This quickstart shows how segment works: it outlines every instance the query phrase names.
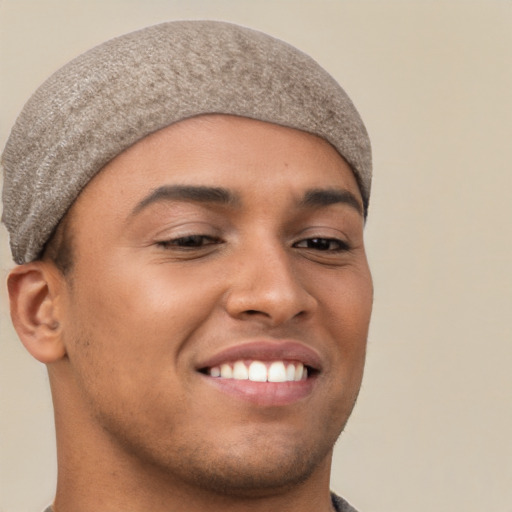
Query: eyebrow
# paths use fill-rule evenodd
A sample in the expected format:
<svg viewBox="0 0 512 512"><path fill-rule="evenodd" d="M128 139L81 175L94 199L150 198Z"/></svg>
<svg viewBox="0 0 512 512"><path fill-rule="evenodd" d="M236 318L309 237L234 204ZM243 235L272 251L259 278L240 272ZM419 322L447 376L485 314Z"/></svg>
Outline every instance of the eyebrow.
<svg viewBox="0 0 512 512"><path fill-rule="evenodd" d="M186 185L164 185L153 190L135 206L130 215L133 216L139 213L150 205L163 201L189 201L201 203L210 203L222 205L237 205L241 202L239 196L226 188L218 187ZM353 193L345 189L340 189L330 188L328 189L314 189L308 190L300 201L298 206L307 208L316 207L324 207L340 203L349 205L353 208L361 215L363 215L363 206Z"/></svg>
<svg viewBox="0 0 512 512"><path fill-rule="evenodd" d="M150 205L158 202L175 200L182 201L191 201L201 203L210 203L222 205L233 205L239 203L239 198L232 192L224 188L218 187L184 185L160 186L152 191L135 206L131 213L132 217Z"/></svg>
<svg viewBox="0 0 512 512"><path fill-rule="evenodd" d="M363 206L354 194L345 189L336 189L313 189L306 192L300 203L301 206L306 207L323 207L339 203L346 204L354 208L359 214L363 216Z"/></svg>

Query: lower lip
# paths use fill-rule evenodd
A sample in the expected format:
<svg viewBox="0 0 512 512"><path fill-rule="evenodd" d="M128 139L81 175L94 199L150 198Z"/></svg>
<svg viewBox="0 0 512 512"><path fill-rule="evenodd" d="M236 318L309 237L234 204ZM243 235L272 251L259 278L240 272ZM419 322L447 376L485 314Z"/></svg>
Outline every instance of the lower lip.
<svg viewBox="0 0 512 512"><path fill-rule="evenodd" d="M266 382L255 382L248 380L224 379L224 378L204 376L208 383L209 383L220 391L241 400L260 406L283 406L292 404L304 399L312 393L316 380L315 376L296 382L284 382L280 383Z"/></svg>

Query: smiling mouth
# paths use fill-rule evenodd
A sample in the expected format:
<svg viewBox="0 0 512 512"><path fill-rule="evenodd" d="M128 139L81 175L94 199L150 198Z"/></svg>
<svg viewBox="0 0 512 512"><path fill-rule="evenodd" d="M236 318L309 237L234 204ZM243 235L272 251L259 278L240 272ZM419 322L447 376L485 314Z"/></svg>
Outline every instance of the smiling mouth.
<svg viewBox="0 0 512 512"><path fill-rule="evenodd" d="M248 380L254 382L270 382L274 383L295 382L299 382L307 379L316 372L314 369L299 362L280 360L271 361L247 360L239 360L231 362L227 362L219 365L201 369L200 372L214 378L239 381Z"/></svg>
<svg viewBox="0 0 512 512"><path fill-rule="evenodd" d="M215 390L237 401L236 403L245 402L251 406L267 408L281 407L301 403L310 398L319 387L320 377L325 367L325 361L313 347L294 340L257 340L232 345L201 361L195 370L203 377L205 382Z"/></svg>

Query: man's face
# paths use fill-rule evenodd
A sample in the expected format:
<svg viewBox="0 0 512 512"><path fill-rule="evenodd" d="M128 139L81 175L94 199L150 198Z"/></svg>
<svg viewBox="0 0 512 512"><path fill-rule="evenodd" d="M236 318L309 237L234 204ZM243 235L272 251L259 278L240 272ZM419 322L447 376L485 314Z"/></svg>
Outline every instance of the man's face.
<svg viewBox="0 0 512 512"><path fill-rule="evenodd" d="M298 131L248 119L224 116L211 116L184 121L149 136L113 160L82 192L72 209L74 268L67 281L63 328L69 367L77 392L75 398L107 440L144 463L188 484L236 490L288 486L329 465L332 448L350 413L360 387L372 298L372 285L364 248L360 193L349 167L331 146L319 138ZM279 382L257 382L244 379L244 367L253 378Z"/></svg>

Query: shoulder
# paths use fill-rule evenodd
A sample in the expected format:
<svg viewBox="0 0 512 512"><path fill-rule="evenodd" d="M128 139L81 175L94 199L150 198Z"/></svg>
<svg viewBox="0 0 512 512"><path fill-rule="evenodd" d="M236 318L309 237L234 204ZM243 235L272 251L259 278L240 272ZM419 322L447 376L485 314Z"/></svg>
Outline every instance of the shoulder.
<svg viewBox="0 0 512 512"><path fill-rule="evenodd" d="M349 503L342 498L338 496L333 493L331 493L332 502L336 512L357 512L357 510L352 507Z"/></svg>

